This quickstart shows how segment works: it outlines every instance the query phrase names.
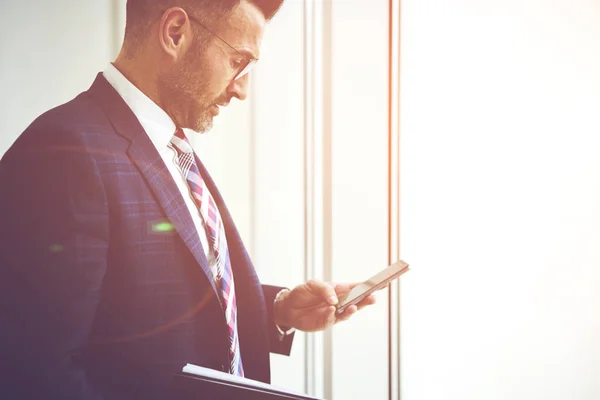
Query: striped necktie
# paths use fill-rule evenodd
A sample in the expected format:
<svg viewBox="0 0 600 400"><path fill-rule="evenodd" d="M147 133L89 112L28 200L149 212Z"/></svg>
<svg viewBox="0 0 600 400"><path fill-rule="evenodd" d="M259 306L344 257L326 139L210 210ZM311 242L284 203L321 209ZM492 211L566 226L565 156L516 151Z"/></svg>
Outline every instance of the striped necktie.
<svg viewBox="0 0 600 400"><path fill-rule="evenodd" d="M178 128L170 141L170 145L177 153L176 162L188 186L203 219L205 228L211 249L215 257L217 269L215 280L223 307L225 307L225 316L229 331L230 355L230 373L239 376L244 376L239 345L237 326L237 312L234 281L223 223L216 204L199 172L192 147L181 128Z"/></svg>

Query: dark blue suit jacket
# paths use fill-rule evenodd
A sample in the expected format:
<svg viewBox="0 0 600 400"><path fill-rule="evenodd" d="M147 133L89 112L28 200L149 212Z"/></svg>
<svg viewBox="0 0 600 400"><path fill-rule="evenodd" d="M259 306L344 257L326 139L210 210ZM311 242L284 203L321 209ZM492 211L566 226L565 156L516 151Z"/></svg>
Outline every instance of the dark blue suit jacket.
<svg viewBox="0 0 600 400"><path fill-rule="evenodd" d="M68 103L47 112L31 124L0 161L0 352L0 398L99 399L173 398L172 378L187 362L225 371L229 365L227 328L210 270L196 230L182 197L160 156L134 115L114 89L100 74L90 89ZM213 181L200 162L200 170L218 206L224 222L236 286L239 338L246 377L266 382L270 380L269 351L290 354L291 337L279 342L273 321L272 306L274 295L280 288L261 285L229 212Z"/></svg>

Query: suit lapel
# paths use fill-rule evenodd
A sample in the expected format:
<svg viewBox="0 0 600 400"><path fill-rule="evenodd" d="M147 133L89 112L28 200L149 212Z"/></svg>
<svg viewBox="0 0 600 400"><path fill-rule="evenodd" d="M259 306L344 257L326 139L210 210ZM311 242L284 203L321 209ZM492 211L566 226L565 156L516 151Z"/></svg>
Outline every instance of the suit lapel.
<svg viewBox="0 0 600 400"><path fill-rule="evenodd" d="M218 293L213 277L195 226L178 188L157 150L130 109L114 89L104 78L99 73L89 92L100 104L110 119L116 131L121 135L129 140L131 144L128 150L128 155L145 179L171 223L191 252L202 269L216 294Z"/></svg>

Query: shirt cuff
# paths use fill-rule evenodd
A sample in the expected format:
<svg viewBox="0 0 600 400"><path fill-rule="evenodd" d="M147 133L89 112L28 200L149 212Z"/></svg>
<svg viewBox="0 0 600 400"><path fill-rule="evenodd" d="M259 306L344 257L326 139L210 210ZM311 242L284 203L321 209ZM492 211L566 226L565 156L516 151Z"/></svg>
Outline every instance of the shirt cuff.
<svg viewBox="0 0 600 400"><path fill-rule="evenodd" d="M281 326L276 323L275 322L275 326L278 332L279 339L280 341L287 336L290 335L295 332L296 329L294 327L282 326ZM281 294L287 291L288 292L291 290L284 288L277 293L274 300L274 307L278 299Z"/></svg>

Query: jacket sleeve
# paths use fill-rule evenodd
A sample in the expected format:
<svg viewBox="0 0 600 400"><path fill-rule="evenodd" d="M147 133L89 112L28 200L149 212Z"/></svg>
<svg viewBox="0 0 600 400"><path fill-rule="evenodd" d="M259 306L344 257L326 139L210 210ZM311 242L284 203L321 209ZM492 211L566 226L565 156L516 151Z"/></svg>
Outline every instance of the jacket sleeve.
<svg viewBox="0 0 600 400"><path fill-rule="evenodd" d="M88 381L85 371L74 362L74 356L85 344L93 322L107 263L108 235L108 210L106 197L92 152L83 146L77 136L60 132L44 132L40 134L27 131L0 161L0 185L2 192L0 203L0 307L0 358L9 374L0 377L0 392L9 393L8 398L77 399L88 400L101 398Z"/></svg>
<svg viewBox="0 0 600 400"><path fill-rule="evenodd" d="M269 332L270 352L285 355L290 355L293 339L295 332L285 336L280 334L275 324L274 313L274 301L277 294L280 291L285 288L276 286L262 285L264 295L266 303L268 315Z"/></svg>

